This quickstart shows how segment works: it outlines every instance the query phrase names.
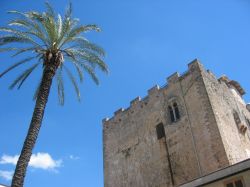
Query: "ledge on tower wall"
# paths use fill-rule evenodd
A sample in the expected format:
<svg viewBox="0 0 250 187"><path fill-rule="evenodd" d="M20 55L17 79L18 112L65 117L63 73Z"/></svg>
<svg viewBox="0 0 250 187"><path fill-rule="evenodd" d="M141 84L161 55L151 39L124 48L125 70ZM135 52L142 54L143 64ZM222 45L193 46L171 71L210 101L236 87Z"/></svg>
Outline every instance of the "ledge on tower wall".
<svg viewBox="0 0 250 187"><path fill-rule="evenodd" d="M234 80L230 80L226 75L221 76L218 80L224 82L225 82L228 87L234 87L238 92L242 97L245 93L245 91L242 87L238 82Z"/></svg>

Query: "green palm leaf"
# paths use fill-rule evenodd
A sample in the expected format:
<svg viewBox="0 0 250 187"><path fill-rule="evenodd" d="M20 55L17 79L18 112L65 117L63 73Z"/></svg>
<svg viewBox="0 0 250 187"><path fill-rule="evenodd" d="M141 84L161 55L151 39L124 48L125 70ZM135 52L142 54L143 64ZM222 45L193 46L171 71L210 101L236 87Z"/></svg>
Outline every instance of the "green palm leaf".
<svg viewBox="0 0 250 187"><path fill-rule="evenodd" d="M10 71L19 66L30 61L34 59L36 57L28 57L30 58L26 58L14 64L7 69L3 72L0 74L0 78Z"/></svg>
<svg viewBox="0 0 250 187"><path fill-rule="evenodd" d="M95 44L90 42L86 39L83 37L76 37L74 38L68 42L72 42L74 43L75 41L76 45L75 44L73 48L76 47L80 49L90 50L91 51L95 53L97 53L97 55L104 56L105 56L105 51L99 46Z"/></svg>
<svg viewBox="0 0 250 187"><path fill-rule="evenodd" d="M24 38L17 36L3 36L1 37L0 38L0 46L6 45L12 43L26 43L30 44L30 41L25 38Z"/></svg>
<svg viewBox="0 0 250 187"><path fill-rule="evenodd" d="M7 52L19 50L19 48L16 48L10 47L8 48L0 48L0 52Z"/></svg>
<svg viewBox="0 0 250 187"><path fill-rule="evenodd" d="M81 64L82 68L89 74L94 82L98 85L99 83L99 79L97 77L93 68L85 64Z"/></svg>
<svg viewBox="0 0 250 187"><path fill-rule="evenodd" d="M69 69L65 66L63 66L66 71L67 74L70 79L70 80L72 83L75 89L77 96L77 97L80 102L80 91L78 87L77 83L73 75Z"/></svg>
<svg viewBox="0 0 250 187"><path fill-rule="evenodd" d="M19 82L18 88L19 90L24 82L33 71L40 63L37 63L33 65L29 68L25 70L22 74L17 77L9 87L9 89L13 89Z"/></svg>
<svg viewBox="0 0 250 187"><path fill-rule="evenodd" d="M81 67L76 61L72 60L71 62L72 62L76 69L78 73L80 81L81 83L83 80L83 73Z"/></svg>

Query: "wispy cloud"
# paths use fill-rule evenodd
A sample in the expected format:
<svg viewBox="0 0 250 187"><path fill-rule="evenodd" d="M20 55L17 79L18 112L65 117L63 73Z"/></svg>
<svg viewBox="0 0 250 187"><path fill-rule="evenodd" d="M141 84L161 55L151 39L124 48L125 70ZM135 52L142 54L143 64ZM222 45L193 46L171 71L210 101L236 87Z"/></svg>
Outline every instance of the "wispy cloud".
<svg viewBox="0 0 250 187"><path fill-rule="evenodd" d="M68 157L72 160L79 160L80 158L80 157L72 155L71 155Z"/></svg>
<svg viewBox="0 0 250 187"><path fill-rule="evenodd" d="M62 161L61 159L57 160L55 160L51 157L49 153L38 153L36 154L32 154L31 159L29 163L29 166L37 169L49 170L53 170L62 166ZM3 155L0 159L0 164L9 164L16 165L17 161L19 157L19 155L12 156L8 155Z"/></svg>
<svg viewBox="0 0 250 187"><path fill-rule="evenodd" d="M16 165L17 161L19 157L19 155L11 156L7 155L3 155L0 160L0 164L9 164Z"/></svg>
<svg viewBox="0 0 250 187"><path fill-rule="evenodd" d="M12 179L13 173L13 171L8 171L0 170L0 177L3 178L8 181Z"/></svg>

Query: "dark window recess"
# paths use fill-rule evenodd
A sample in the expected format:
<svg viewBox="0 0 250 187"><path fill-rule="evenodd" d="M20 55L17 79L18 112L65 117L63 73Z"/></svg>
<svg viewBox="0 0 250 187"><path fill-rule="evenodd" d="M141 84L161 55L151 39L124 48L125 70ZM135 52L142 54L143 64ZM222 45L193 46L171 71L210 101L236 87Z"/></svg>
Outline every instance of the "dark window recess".
<svg viewBox="0 0 250 187"><path fill-rule="evenodd" d="M235 187L243 187L243 184L241 180L237 180L236 182L235 180Z"/></svg>
<svg viewBox="0 0 250 187"><path fill-rule="evenodd" d="M241 122L240 117L239 119L239 114L237 112L234 112L233 116L234 114L234 119L236 123L236 124L240 124Z"/></svg>
<svg viewBox="0 0 250 187"><path fill-rule="evenodd" d="M168 107L168 108L170 116L171 122L175 122L175 119L174 112L171 106Z"/></svg>
<svg viewBox="0 0 250 187"><path fill-rule="evenodd" d="M233 183L229 183L225 185L227 186L225 187L234 187Z"/></svg>
<svg viewBox="0 0 250 187"><path fill-rule="evenodd" d="M250 120L249 119L245 117L246 119L246 121L249 127L250 127Z"/></svg>
<svg viewBox="0 0 250 187"><path fill-rule="evenodd" d="M177 103L174 103L173 105L175 113L176 119L176 120L180 119L180 115Z"/></svg>
<svg viewBox="0 0 250 187"><path fill-rule="evenodd" d="M164 137L165 137L165 132L164 127L162 123L161 123L157 125L156 128L157 138L160 139Z"/></svg>

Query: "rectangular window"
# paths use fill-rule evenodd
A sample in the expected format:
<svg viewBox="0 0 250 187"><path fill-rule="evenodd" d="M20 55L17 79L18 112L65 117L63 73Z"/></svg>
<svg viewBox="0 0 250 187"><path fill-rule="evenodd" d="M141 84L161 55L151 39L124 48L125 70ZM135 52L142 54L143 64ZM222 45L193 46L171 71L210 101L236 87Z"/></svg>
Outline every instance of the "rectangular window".
<svg viewBox="0 0 250 187"><path fill-rule="evenodd" d="M238 113L236 112L234 112L234 115L233 113L235 121L237 125L241 123L241 121Z"/></svg>
<svg viewBox="0 0 250 187"><path fill-rule="evenodd" d="M225 185L227 186L225 187L234 187L233 183L229 183Z"/></svg>
<svg viewBox="0 0 250 187"><path fill-rule="evenodd" d="M235 186L238 187L243 187L243 184L241 180L237 180L236 182L235 180Z"/></svg>
<svg viewBox="0 0 250 187"><path fill-rule="evenodd" d="M243 178L241 177L239 178L237 178L227 181L224 183L225 187L246 187L244 184Z"/></svg>
<svg viewBox="0 0 250 187"><path fill-rule="evenodd" d="M250 129L250 121L247 117L246 119L247 123Z"/></svg>
<svg viewBox="0 0 250 187"><path fill-rule="evenodd" d="M165 132L164 127L162 123L161 123L157 125L156 128L157 138L160 139L164 137L165 137Z"/></svg>

